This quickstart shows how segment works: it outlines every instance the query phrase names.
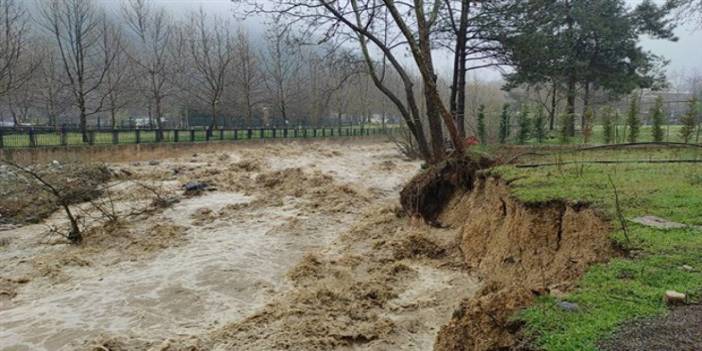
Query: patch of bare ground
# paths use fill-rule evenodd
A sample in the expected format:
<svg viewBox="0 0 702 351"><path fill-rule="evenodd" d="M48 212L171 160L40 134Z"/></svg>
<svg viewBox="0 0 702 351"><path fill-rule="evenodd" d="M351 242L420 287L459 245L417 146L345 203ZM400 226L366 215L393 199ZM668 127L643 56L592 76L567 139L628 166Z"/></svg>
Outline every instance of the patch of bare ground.
<svg viewBox="0 0 702 351"><path fill-rule="evenodd" d="M702 346L702 305L688 305L676 307L663 317L640 320L627 323L620 328L614 335L600 344L600 349L604 351L666 351L670 350L691 351L699 350Z"/></svg>

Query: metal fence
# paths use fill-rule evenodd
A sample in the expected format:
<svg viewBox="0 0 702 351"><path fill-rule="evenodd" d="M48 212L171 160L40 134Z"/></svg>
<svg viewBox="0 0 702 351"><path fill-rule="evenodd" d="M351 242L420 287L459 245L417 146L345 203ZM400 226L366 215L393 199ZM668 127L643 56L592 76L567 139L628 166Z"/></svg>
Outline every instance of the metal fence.
<svg viewBox="0 0 702 351"><path fill-rule="evenodd" d="M398 131L398 127L354 126L332 128L326 127L286 128L207 129L125 129L103 130L87 130L84 134L80 130L63 128L58 129L48 128L0 128L0 149L34 148L43 147L60 147L102 145L135 144L180 143L198 143L264 139L298 139L344 137L360 137L392 134Z"/></svg>

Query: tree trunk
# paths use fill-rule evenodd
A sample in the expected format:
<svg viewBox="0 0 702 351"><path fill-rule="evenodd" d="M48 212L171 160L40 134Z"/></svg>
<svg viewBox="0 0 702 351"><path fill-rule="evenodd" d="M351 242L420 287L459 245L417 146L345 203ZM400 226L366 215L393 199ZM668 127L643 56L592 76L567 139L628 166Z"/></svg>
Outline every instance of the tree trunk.
<svg viewBox="0 0 702 351"><path fill-rule="evenodd" d="M567 132L568 136L573 137L575 134L575 111L576 89L576 78L574 72L572 72L568 79L567 92L567 105L566 112L568 115L568 121Z"/></svg>
<svg viewBox="0 0 702 351"><path fill-rule="evenodd" d="M466 64L466 41L468 25L468 19L470 0L461 0L461 13L457 35L456 47L454 55L454 70L453 83L451 89L451 112L454 116L454 120L456 124L460 138L464 139L466 135L465 124L465 100Z"/></svg>
<svg viewBox="0 0 702 351"><path fill-rule="evenodd" d="M82 135L82 139L84 143L88 143L87 126L87 115L85 103L82 97L79 100L79 127Z"/></svg>
<svg viewBox="0 0 702 351"><path fill-rule="evenodd" d="M581 116L581 128L585 129L584 128L586 123L585 118L585 114L588 109L590 106L590 83L586 82L584 87L583 108L583 112Z"/></svg>
<svg viewBox="0 0 702 351"><path fill-rule="evenodd" d="M555 122L557 106L557 85L555 81L553 82L551 104L551 109L549 113L549 130L552 131L555 129Z"/></svg>
<svg viewBox="0 0 702 351"><path fill-rule="evenodd" d="M212 101L211 104L211 111L212 115L210 127L210 130L213 131L216 129L217 125L217 103L216 101Z"/></svg>

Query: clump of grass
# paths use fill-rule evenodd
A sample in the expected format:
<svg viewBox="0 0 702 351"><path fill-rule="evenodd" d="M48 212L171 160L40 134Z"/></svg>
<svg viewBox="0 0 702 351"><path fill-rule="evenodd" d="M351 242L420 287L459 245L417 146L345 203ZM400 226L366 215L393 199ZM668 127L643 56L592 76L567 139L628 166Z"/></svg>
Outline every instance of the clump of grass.
<svg viewBox="0 0 702 351"><path fill-rule="evenodd" d="M702 287L702 234L699 229L660 230L633 224L628 225L631 242L627 243L617 221L613 220L612 238L623 246L637 249L635 258L616 258L607 263L592 267L578 284L578 288L567 297L568 301L577 303L580 307L579 312L569 312L557 307L554 297L545 297L516 317L526 321L526 332L535 339L535 346L547 350L596 350L598 341L608 336L625 321L665 313L666 307L662 297L665 291L671 289L689 294L693 301L699 300ZM628 218L644 215L653 215L692 225L702 225L702 192L697 175L702 173L702 164L624 164L612 165L570 164L565 165L524 169L507 166L500 167L495 171L507 179L513 179L512 188L515 196L525 202L547 201L553 199L586 201L603 210L605 214L615 218L615 204L609 177L617 187L624 216ZM564 161L583 161L593 159L631 159L700 158L701 152L693 150L647 149L630 151L614 150L557 156ZM683 265L692 266L693 270L680 269Z"/></svg>

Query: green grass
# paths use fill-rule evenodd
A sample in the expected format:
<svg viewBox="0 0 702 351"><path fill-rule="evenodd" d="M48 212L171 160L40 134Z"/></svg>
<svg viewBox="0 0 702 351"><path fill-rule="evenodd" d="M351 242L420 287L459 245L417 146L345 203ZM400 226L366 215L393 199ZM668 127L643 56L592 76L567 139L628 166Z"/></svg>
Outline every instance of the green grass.
<svg viewBox="0 0 702 351"><path fill-rule="evenodd" d="M535 338L536 346L548 350L596 350L597 342L611 334L623 321L666 313L666 307L662 299L664 292L671 289L687 293L698 300L702 289L702 231L693 229L659 230L628 223L631 242L626 242L618 221L613 221L615 229L611 237L626 247L641 249L635 259L615 258L606 264L596 265L589 270L566 300L580 304L580 312L567 312L555 306L555 299L548 297L539 299L536 304L516 316L526 321L528 334ZM608 165L575 164L534 168L499 167L494 171L507 179L513 179L512 190L515 196L525 202L537 202L555 199L586 201L603 210L610 218L614 218L615 204L612 187L609 182L610 175L619 193L622 210L626 218L644 215L653 215L688 224L702 225L702 164L628 164ZM525 162L582 161L601 159L702 159L702 151L693 150L647 149L629 151L615 150L591 152L544 157L533 157ZM691 272L681 269L682 264L691 266L696 269Z"/></svg>

